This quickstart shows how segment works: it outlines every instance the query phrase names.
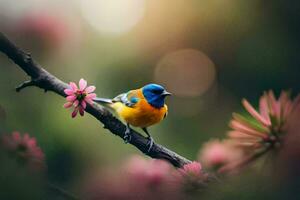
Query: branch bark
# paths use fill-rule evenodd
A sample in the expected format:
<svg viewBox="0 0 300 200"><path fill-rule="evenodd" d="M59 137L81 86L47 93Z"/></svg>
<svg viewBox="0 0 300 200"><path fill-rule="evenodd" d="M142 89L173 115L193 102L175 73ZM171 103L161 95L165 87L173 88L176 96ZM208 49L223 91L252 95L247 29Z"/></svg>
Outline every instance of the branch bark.
<svg viewBox="0 0 300 200"><path fill-rule="evenodd" d="M45 90L46 91L51 91L61 96L65 97L64 89L68 87L68 85L44 69L36 62L32 58L30 54L25 52L19 48L12 42L2 33L0 31L0 51L6 55L26 73L30 78L30 80L24 82L17 87L15 91L19 91L27 87L31 86L35 86ZM153 158L163 159L168 161L176 167L181 167L185 164L192 162L161 145L154 143L154 144L149 153L147 143L148 139L137 132L133 130L131 130L132 135L130 143L137 148L142 152L147 155ZM122 138L123 138L126 129L125 125L116 118L104 107L96 103L92 105L88 105L85 111L92 115L104 125L103 127L107 129L112 133Z"/></svg>

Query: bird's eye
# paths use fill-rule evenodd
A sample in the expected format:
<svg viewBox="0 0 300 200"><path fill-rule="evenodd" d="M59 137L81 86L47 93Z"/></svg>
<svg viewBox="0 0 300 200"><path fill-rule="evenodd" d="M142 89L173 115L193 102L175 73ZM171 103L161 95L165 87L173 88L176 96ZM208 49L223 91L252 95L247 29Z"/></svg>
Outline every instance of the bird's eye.
<svg viewBox="0 0 300 200"><path fill-rule="evenodd" d="M156 94L161 94L161 91L159 90L154 90L153 93Z"/></svg>

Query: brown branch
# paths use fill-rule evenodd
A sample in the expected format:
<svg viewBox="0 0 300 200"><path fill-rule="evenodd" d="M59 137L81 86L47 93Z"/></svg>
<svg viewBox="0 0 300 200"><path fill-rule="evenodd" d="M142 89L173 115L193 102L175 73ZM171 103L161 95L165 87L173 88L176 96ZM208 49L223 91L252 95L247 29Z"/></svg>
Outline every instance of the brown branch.
<svg viewBox="0 0 300 200"><path fill-rule="evenodd" d="M18 86L16 88L17 93L18 92L22 90L23 88L31 86L34 86L34 82L31 80L27 80L29 81L25 81Z"/></svg>
<svg viewBox="0 0 300 200"><path fill-rule="evenodd" d="M31 77L31 80L25 82L16 88L17 91L29 86L36 86L47 91L53 91L61 96L65 97L64 89L68 87L66 83L60 80L48 72L32 59L31 55L25 52L19 48L0 32L0 51L7 55L10 59L20 67L27 75ZM132 135L130 143L133 145L145 154L153 158L157 158L167 160L176 167L181 167L185 164L190 163L191 161L162 146L158 144L154 144L149 153L148 150L148 139L137 132L133 130L131 130ZM92 105L88 105L85 111L92 115L102 123L104 124L104 127L114 134L122 138L123 138L125 131L125 125L123 124L116 118L104 107L96 103Z"/></svg>

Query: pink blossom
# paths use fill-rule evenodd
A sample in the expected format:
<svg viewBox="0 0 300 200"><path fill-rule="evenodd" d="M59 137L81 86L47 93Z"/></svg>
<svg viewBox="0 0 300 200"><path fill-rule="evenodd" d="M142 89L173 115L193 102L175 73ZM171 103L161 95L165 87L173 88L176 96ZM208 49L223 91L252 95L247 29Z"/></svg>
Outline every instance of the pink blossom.
<svg viewBox="0 0 300 200"><path fill-rule="evenodd" d="M80 79L79 84L79 89L77 86L74 82L70 82L69 84L69 88L65 89L64 91L67 96L66 98L67 102L64 105L65 108L69 108L73 106L74 108L73 112L72 113L72 118L76 117L78 113L78 111L82 117L84 115L84 111L86 108L87 104L93 104L93 99L97 96L95 95L97 94L93 93L96 88L95 86L87 86L87 81L83 79Z"/></svg>
<svg viewBox="0 0 300 200"><path fill-rule="evenodd" d="M32 137L30 137L27 133L22 136L21 136L19 132L13 132L12 134L8 135L9 134L3 135L0 139L0 144L3 149L16 155L18 159L22 159L30 169L41 170L45 168L44 154L39 146L37 146L36 139Z"/></svg>
<svg viewBox="0 0 300 200"><path fill-rule="evenodd" d="M294 111L300 97L299 94L295 101L290 98L288 92L282 91L278 99L277 100L272 90L263 94L259 102L259 109L257 110L245 99L241 100L244 107L248 112L252 118L242 116L241 114L234 113L229 125L233 129L228 132L228 139L233 146L239 149L243 152L243 156L239 159L228 163L220 168L218 171L223 173L233 171L249 164L254 160L264 155L271 150L277 149L283 146L282 144L288 132L288 124Z"/></svg>
<svg viewBox="0 0 300 200"><path fill-rule="evenodd" d="M202 170L202 166L199 162L193 161L192 163L186 164L181 168L176 171L178 172L173 175L177 177L177 181L180 183L182 192L186 195L190 196L189 200L192 196L197 196L200 191L206 186L209 181L209 175L203 171Z"/></svg>
<svg viewBox="0 0 300 200"><path fill-rule="evenodd" d="M153 185L161 184L163 182L168 178L172 169L172 166L168 163L166 161L155 159L148 160L143 158L139 156L134 156L128 160L126 164L124 169L129 176L133 179L140 182L141 181L146 184Z"/></svg>
<svg viewBox="0 0 300 200"><path fill-rule="evenodd" d="M202 166L199 162L193 161L192 163L186 164L182 167L184 168L179 169L179 172L183 174L183 175L200 176L202 175Z"/></svg>
<svg viewBox="0 0 300 200"><path fill-rule="evenodd" d="M279 135L285 132L286 127L285 125L293 109L294 102L289 98L289 94L285 91L281 92L280 97L276 100L274 93L271 91L264 93L259 102L259 111L256 111L254 107L245 99L242 100L243 105L245 108L253 118L249 120L241 115L234 113L233 118L230 123L230 127L233 129L228 134L229 138L234 141L236 145L242 147L246 149L259 149L270 148L278 146L281 141Z"/></svg>
<svg viewBox="0 0 300 200"><path fill-rule="evenodd" d="M222 142L218 140L212 140L208 142L207 142L200 151L199 156L199 160L201 160L204 166L208 168L212 168L216 169L220 167L225 164L232 162L239 159L243 156L243 152L242 151L231 144L230 141L222 141Z"/></svg>
<svg viewBox="0 0 300 200"><path fill-rule="evenodd" d="M116 169L112 169L101 172L99 176L95 176L93 172L93 177L88 180L87 186L84 192L85 196L83 198L88 200L99 199L133 200L138 199L148 200L155 199L182 199L181 196L178 182L174 176L175 169L170 164L165 161L161 160L146 159L140 156L133 156L120 167Z"/></svg>
<svg viewBox="0 0 300 200"><path fill-rule="evenodd" d="M49 13L45 12L31 12L25 15L18 21L16 26L16 30L25 37L34 38L38 44L45 48L50 49L57 49L57 47L62 47L62 43L63 44L71 38L72 34L69 26L66 19L63 15L59 14L53 15Z"/></svg>
<svg viewBox="0 0 300 200"><path fill-rule="evenodd" d="M174 173L174 168L167 162L163 160L155 159L146 159L140 156L133 156L126 162L122 170L124 174L127 174L127 179L134 187L137 191L135 192L145 197L142 199L169 199L167 198L177 199L180 197L177 191L179 186L179 181L178 183L173 175ZM175 197L176 193L177 194L176 198Z"/></svg>

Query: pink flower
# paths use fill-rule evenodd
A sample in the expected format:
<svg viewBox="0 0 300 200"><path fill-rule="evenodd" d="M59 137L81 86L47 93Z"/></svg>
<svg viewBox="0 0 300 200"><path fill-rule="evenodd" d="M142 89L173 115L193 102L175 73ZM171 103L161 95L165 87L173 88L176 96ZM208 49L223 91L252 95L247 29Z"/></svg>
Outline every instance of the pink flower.
<svg viewBox="0 0 300 200"><path fill-rule="evenodd" d="M39 47L43 47L49 49L56 49L66 43L72 36L70 28L66 18L62 15L57 13L55 15L42 11L44 12L31 12L21 17L21 19L17 22L16 26L16 30L21 36L25 37L36 40L35 42L38 43Z"/></svg>
<svg viewBox="0 0 300 200"><path fill-rule="evenodd" d="M79 112L82 117L84 114L84 110L86 109L87 103L89 104L93 104L93 100L96 96L96 94L92 92L96 89L95 86L87 86L87 81L83 80L85 79L80 79L79 84L79 89L77 86L74 82L70 82L69 84L69 88L65 89L64 91L67 96L66 99L68 101L64 105L65 108L69 108L73 106L74 106L74 110L72 113L72 118L76 117L77 113Z"/></svg>
<svg viewBox="0 0 300 200"><path fill-rule="evenodd" d="M180 169L177 170L177 173L175 173L175 177L177 177L177 179L181 186L181 190L183 191L185 195L189 196L188 200L189 199L193 199L193 195L195 197L199 195L199 191L200 193L204 187L205 189L205 187L209 181L209 175L206 173L202 171L202 165L198 162L194 161L190 163L185 165Z"/></svg>
<svg viewBox="0 0 300 200"><path fill-rule="evenodd" d="M14 132L10 135L3 135L0 139L0 144L3 149L7 151L16 155L17 159L21 159L29 168L37 170L41 170L45 168L44 154L40 148L37 144L35 138L31 138L28 134L24 134L22 138L19 132Z"/></svg>
<svg viewBox="0 0 300 200"><path fill-rule="evenodd" d="M195 161L194 161L191 163L187 164L182 167L184 168L179 169L179 172L184 175L197 176L202 176L202 167L200 163Z"/></svg>
<svg viewBox="0 0 300 200"><path fill-rule="evenodd" d="M183 199L180 193L179 185L174 176L174 168L170 164L165 161L161 160L146 159L140 156L133 156L122 166L116 169L110 169L110 170L101 172L99 177L96 177L94 173L92 178L89 178L88 184L84 192L86 194L82 199L107 199L130 200L141 199L145 200L158 199Z"/></svg>
<svg viewBox="0 0 300 200"><path fill-rule="evenodd" d="M233 130L228 133L229 138L237 145L246 149L260 149L271 148L279 146L281 142L281 137L283 133L287 130L285 125L293 109L293 103L289 96L287 92L282 91L278 100L276 100L273 91L263 93L265 94L260 98L259 107L259 111L256 111L252 105L244 98L242 102L245 108L254 119L248 119L238 114L234 113L233 118L230 123L230 126Z"/></svg>
<svg viewBox="0 0 300 200"><path fill-rule="evenodd" d="M212 141L207 142L200 151L199 156L199 160L201 160L204 165L208 168L212 168L216 169L220 167L225 164L235 161L242 157L243 153L242 151L231 144L230 141L222 141L222 142L218 140L210 140Z"/></svg>
<svg viewBox="0 0 300 200"><path fill-rule="evenodd" d="M246 99L242 100L243 105L252 118L247 118L241 115L234 113L230 125L232 129L228 134L229 141L237 148L243 151L243 156L239 159L237 161L231 162L221 167L218 171L221 172L227 172L235 170L245 166L255 160L272 150L281 148L288 131L288 123L295 109L296 104L300 98L300 96L297 97L298 100L292 101L288 92L282 91L278 99L276 99L273 92L269 91L264 93L259 102L259 108L258 112Z"/></svg>
<svg viewBox="0 0 300 200"><path fill-rule="evenodd" d="M132 177L130 178L134 179L139 182L142 182L149 185L157 185L162 183L167 179L169 178L170 173L172 169L172 167L170 164L163 160L154 159L148 160L143 158L139 156L134 156L128 160L126 165L125 166L124 170Z"/></svg>

